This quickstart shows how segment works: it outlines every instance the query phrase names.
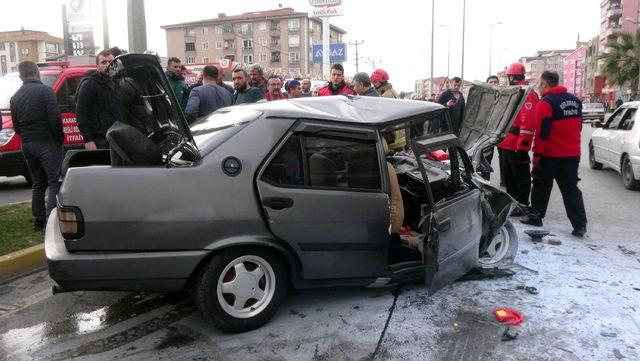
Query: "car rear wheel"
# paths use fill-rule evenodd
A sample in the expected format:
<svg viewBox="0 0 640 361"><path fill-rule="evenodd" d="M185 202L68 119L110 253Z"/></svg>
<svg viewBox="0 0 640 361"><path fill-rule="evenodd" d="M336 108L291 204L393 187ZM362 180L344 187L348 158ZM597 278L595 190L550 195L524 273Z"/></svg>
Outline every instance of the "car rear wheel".
<svg viewBox="0 0 640 361"><path fill-rule="evenodd" d="M242 332L258 328L267 322L275 313L286 295L287 287L287 269L280 255L274 251L267 249L253 247L243 248L237 247L227 249L213 256L199 278L195 292L195 301L201 313L211 322L220 329L227 332Z"/></svg>
<svg viewBox="0 0 640 361"><path fill-rule="evenodd" d="M518 236L514 226L510 219L497 231L483 255L480 255L479 261L480 267L490 267L492 268L512 263L516 255L518 248Z"/></svg>
<svg viewBox="0 0 640 361"><path fill-rule="evenodd" d="M625 156L622 161L621 174L624 186L628 189L632 190L636 190L640 189L640 180L635 179L633 171L632 165L628 156Z"/></svg>
<svg viewBox="0 0 640 361"><path fill-rule="evenodd" d="M594 149L593 144L591 141L589 144L589 162L590 168L595 170L599 170L603 168L603 164L599 162L596 161L595 157L595 153Z"/></svg>

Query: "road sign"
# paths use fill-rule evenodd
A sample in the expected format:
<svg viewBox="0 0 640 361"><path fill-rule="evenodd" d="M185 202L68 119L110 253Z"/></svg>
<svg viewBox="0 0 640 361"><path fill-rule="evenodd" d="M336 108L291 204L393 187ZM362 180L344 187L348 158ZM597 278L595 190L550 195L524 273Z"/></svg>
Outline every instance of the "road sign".
<svg viewBox="0 0 640 361"><path fill-rule="evenodd" d="M343 0L310 0L310 5L316 7L330 7L337 6L341 5L342 1Z"/></svg>
<svg viewBox="0 0 640 361"><path fill-rule="evenodd" d="M342 43L336 44L330 44L330 62L342 62L346 61L346 44ZM312 50L313 52L313 62L322 62L323 54L322 45L314 45Z"/></svg>
<svg viewBox="0 0 640 361"><path fill-rule="evenodd" d="M343 16L344 14L344 9L341 7L337 8L333 7L325 7L323 8L313 9L310 14L311 17L324 17Z"/></svg>

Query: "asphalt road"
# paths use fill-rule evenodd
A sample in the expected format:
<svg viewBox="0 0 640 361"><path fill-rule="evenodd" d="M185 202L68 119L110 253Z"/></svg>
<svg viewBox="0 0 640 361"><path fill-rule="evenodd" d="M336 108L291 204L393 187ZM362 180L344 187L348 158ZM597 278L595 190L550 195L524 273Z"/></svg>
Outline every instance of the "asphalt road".
<svg viewBox="0 0 640 361"><path fill-rule="evenodd" d="M555 188L545 224L555 245L549 243L533 244L523 232L524 227L517 225L520 246L514 277L457 283L429 297L421 285L412 285L391 289L330 289L293 291L272 321L260 329L237 335L223 334L205 322L197 312L189 295L104 292L76 292L51 296L51 281L43 271L0 287L0 359L44 359L59 360L77 357L81 360L143 359L280 360L392 360L409 359L442 360L593 360L640 359L640 246L637 242L640 231L638 208L640 193L625 190L617 173L608 170L594 171L587 168L586 153L580 171L589 220L589 232L585 240L572 237L559 194ZM510 307L524 314L525 322L517 327L518 339L506 342L500 341L504 326L496 322L492 312L497 307ZM537 287L538 295L519 289L518 285ZM583 140L588 139L591 129L585 128Z"/></svg>
<svg viewBox="0 0 640 361"><path fill-rule="evenodd" d="M23 201L30 200L31 196L31 188L23 176L17 176L15 177L0 177L0 206L3 205Z"/></svg>

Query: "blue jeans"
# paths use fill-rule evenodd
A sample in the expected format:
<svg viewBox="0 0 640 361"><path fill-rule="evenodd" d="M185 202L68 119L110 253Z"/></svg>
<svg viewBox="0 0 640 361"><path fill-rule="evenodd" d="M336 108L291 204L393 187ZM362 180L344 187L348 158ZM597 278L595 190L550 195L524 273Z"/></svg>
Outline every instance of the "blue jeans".
<svg viewBox="0 0 640 361"><path fill-rule="evenodd" d="M34 217L34 226L43 228L52 209L56 207L56 199L60 186L60 175L63 156L63 151L61 143L54 141L37 141L37 142L22 143L22 151L26 161L33 182L32 189L32 213ZM45 209L45 193L48 186L49 188L48 201Z"/></svg>

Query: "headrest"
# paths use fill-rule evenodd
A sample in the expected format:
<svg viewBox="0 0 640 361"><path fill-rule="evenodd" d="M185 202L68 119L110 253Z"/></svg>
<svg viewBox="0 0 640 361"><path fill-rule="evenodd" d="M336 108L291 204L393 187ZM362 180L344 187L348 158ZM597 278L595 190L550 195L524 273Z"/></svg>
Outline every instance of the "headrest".
<svg viewBox="0 0 640 361"><path fill-rule="evenodd" d="M383 151L385 155L388 155L390 152L389 146L387 142L384 137L382 137L382 141Z"/></svg>

